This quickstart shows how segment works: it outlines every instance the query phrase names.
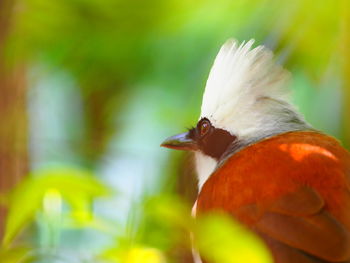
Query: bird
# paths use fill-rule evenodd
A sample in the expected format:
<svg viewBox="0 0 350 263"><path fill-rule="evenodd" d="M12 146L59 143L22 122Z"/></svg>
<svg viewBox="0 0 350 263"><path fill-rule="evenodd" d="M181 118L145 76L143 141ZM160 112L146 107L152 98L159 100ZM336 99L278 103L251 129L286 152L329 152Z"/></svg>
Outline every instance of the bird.
<svg viewBox="0 0 350 263"><path fill-rule="evenodd" d="M291 89L288 82L292 74L279 64L272 51L262 45L254 47L254 39L245 42L229 39L219 50L209 74L204 90L200 116L196 126L183 133L168 138L160 145L167 148L194 152L195 165L198 178L198 196L194 207L196 215L218 211L222 211L245 226L260 237L270 252L275 263L303 263L350 262L350 154L338 140L312 127L292 103ZM202 262L209 262L204 257Z"/></svg>

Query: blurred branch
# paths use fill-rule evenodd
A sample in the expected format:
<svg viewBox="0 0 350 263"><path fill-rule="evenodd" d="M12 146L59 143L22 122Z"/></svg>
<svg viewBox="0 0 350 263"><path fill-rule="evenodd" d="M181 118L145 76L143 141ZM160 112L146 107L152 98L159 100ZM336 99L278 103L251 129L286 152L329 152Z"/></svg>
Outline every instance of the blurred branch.
<svg viewBox="0 0 350 263"><path fill-rule="evenodd" d="M27 171L28 156L27 149L27 139L23 140L23 138L27 138L27 125L26 102L25 70L23 66L13 64L5 50L8 33L11 27L12 15L13 1L9 0L2 0L0 3L0 89L1 93L0 100L0 118L2 122L0 133L0 192L8 191ZM4 218L6 211L1 207L0 214L0 237L3 233Z"/></svg>
<svg viewBox="0 0 350 263"><path fill-rule="evenodd" d="M121 85L117 86L100 84L99 88L83 86L82 88L83 100L85 112L86 124L86 137L84 138L85 142L83 142L82 155L90 161L93 166L105 151L110 138L114 135L115 130L120 130L114 126L113 120L114 121L112 113L115 111L118 115L121 107L125 104L125 99L123 100L124 91Z"/></svg>

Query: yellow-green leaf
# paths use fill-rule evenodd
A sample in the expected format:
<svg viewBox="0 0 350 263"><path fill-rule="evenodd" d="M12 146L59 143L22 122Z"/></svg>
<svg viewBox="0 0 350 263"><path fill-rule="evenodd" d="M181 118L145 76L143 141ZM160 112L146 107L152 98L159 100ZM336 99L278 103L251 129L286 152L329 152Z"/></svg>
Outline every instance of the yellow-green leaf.
<svg viewBox="0 0 350 263"><path fill-rule="evenodd" d="M42 210L44 196L48 193L54 192L58 194L71 205L73 209L86 214L90 204L93 198L109 194L110 190L91 174L92 173L82 168L67 166L54 166L35 171L22 181L13 191L10 199L9 212L6 221L5 232L3 244L8 245L22 228L31 222L38 211Z"/></svg>
<svg viewBox="0 0 350 263"><path fill-rule="evenodd" d="M270 254L263 243L259 238L227 216L216 214L210 214L205 216L198 218L195 233L195 244L201 255L210 262L215 263L240 263L244 262L255 263L269 263L273 262Z"/></svg>

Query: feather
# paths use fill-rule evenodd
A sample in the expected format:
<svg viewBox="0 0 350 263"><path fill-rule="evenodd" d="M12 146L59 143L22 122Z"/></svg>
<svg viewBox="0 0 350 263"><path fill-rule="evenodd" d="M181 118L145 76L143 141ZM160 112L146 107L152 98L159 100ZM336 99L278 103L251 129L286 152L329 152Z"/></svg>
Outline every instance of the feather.
<svg viewBox="0 0 350 263"><path fill-rule="evenodd" d="M244 140L253 137L264 137L286 131L297 130L301 130L309 127L304 120L297 112L289 102L289 91L286 86L290 74L274 61L272 52L263 46L259 46L253 49L254 39L239 45L236 40L229 39L221 48L216 58L209 75L204 92L201 110L201 118L207 117L216 128L224 129Z"/></svg>

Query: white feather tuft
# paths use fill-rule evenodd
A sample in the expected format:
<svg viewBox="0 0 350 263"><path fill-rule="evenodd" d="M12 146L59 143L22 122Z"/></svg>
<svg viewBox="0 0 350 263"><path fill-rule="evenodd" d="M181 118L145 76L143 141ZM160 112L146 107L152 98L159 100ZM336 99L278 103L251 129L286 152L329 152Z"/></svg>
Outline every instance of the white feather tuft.
<svg viewBox="0 0 350 263"><path fill-rule="evenodd" d="M289 78L289 73L274 61L272 52L263 46L258 46L252 50L253 40L240 44L235 40L229 39L221 48L216 58L213 66L211 70L206 84L201 111L201 118L205 117L209 119L216 128L225 129L241 139L248 139L254 137L264 137L264 134L274 133L275 129L288 130L298 129L296 123L288 122L287 118L297 118L300 122L304 123L303 119L294 109L289 102L289 92L286 86L286 82ZM290 112L293 116L286 114Z"/></svg>

